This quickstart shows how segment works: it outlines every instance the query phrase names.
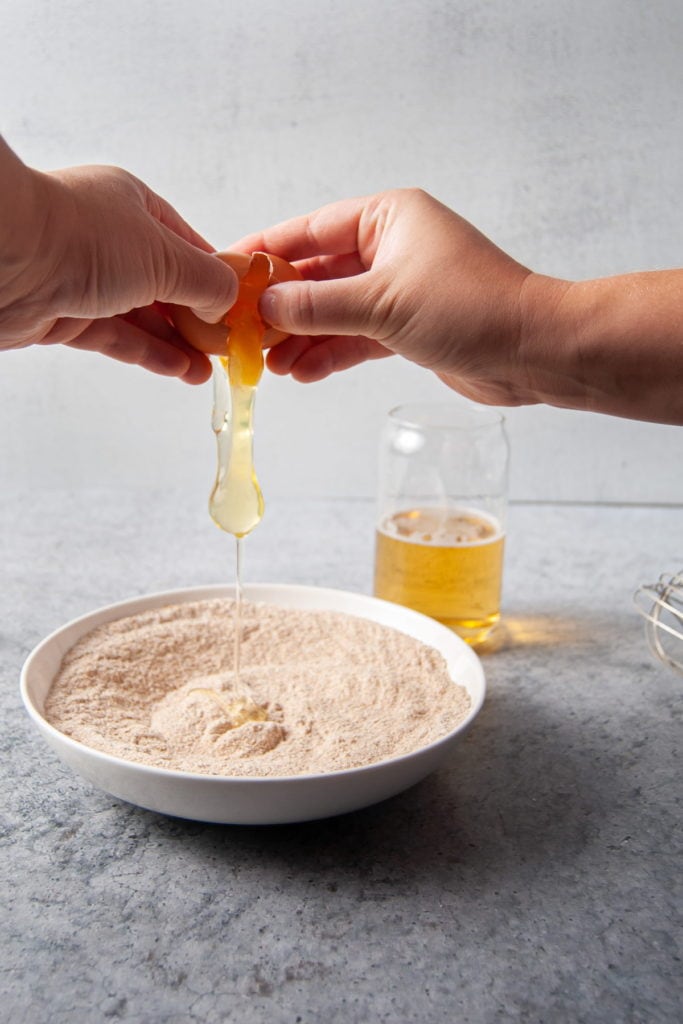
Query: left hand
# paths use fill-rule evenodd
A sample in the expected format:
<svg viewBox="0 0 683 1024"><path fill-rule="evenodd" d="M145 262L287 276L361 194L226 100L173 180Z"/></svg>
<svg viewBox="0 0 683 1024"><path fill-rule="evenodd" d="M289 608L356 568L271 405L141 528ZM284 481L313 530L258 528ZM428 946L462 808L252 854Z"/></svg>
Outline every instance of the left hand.
<svg viewBox="0 0 683 1024"><path fill-rule="evenodd" d="M215 322L233 303L237 293L237 278L233 271L213 255L211 246L196 233L167 202L128 172L114 167L76 167L45 174L25 168L9 153L25 174L11 196L6 194L5 225L0 231L0 348L57 343L100 352L161 374L179 377L190 383L204 382L211 372L208 358L188 345L166 319L161 303L170 302L191 306L202 318ZM0 172L5 153L0 149Z"/></svg>

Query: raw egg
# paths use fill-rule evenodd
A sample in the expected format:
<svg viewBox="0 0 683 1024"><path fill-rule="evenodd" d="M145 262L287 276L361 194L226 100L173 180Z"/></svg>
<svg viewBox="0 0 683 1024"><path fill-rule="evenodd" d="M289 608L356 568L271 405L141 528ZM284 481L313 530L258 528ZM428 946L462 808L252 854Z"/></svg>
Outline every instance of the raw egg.
<svg viewBox="0 0 683 1024"><path fill-rule="evenodd" d="M233 305L217 324L209 324L194 315L188 307L176 305L167 307L174 325L187 342L206 354L218 356L214 363L214 404L212 422L217 441L218 466L216 478L209 502L210 513L217 526L236 537L236 618L234 660L235 680L239 679L240 662L241 554L243 539L262 519L264 508L263 497L253 464L253 415L256 390L264 368L263 348L284 339L288 335L269 326L259 314L259 300L264 291L272 284L302 279L296 268L281 258L261 252L250 254L224 252L216 254L236 272L239 282L238 295ZM265 711L255 707L238 709L235 728L247 721L261 721Z"/></svg>
<svg viewBox="0 0 683 1024"><path fill-rule="evenodd" d="M272 284L302 279L297 269L282 258L269 254L258 252L250 255L236 252L221 252L216 254L236 272L239 280L239 292L235 303L220 322L213 324L206 323L195 315L188 307L172 305L168 307L173 323L185 340L204 353L226 356L232 335L259 333L263 342L267 348L288 336L262 321L258 308L258 302L263 291Z"/></svg>
<svg viewBox="0 0 683 1024"><path fill-rule="evenodd" d="M272 328L264 321L259 312L259 298L270 284L302 279L299 271L283 259L261 252L250 254L224 252L216 254L236 272L239 282L238 295L233 305L217 324L208 324L193 314L188 307L176 305L167 307L171 319L185 340L204 353L220 357L214 361L214 406L212 420L218 448L218 466L216 480L209 503L210 514L218 526L238 538L238 565L239 561L239 540L248 534L261 520L264 507L263 498L253 464L253 414L256 390L264 368L263 348L288 336Z"/></svg>

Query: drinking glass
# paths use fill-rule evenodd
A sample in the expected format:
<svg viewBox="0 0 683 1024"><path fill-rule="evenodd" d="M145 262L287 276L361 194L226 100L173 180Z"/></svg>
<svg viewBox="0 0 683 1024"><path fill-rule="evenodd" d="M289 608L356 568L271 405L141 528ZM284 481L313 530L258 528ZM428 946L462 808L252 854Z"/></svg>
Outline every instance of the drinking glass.
<svg viewBox="0 0 683 1024"><path fill-rule="evenodd" d="M410 403L391 410L383 427L380 449L374 588L375 596L416 609L442 622L474 646L486 638L499 620L507 501L509 446L502 415L495 410L470 403Z"/></svg>

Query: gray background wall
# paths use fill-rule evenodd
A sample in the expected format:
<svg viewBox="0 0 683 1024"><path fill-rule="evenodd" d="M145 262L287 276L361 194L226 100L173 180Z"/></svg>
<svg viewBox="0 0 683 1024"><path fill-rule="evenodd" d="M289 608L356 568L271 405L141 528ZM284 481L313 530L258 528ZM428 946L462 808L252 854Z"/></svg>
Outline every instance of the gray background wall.
<svg viewBox="0 0 683 1024"><path fill-rule="evenodd" d="M289 0L167 2L7 0L0 7L2 132L27 162L44 169L81 162L109 162L128 167L165 196L219 248L245 233L334 199L398 185L421 185L468 218L523 263L548 273L573 279L682 264L683 231L680 191L683 177L683 6L676 0L583 0L470 3L429 0ZM212 480L214 455L209 422L210 386L194 389L80 352L35 349L3 354L0 360L0 480L45 489L66 483L180 486L203 497ZM374 488L376 435L384 411L400 401L446 396L444 387L423 371L395 359L367 365L312 387L270 377L262 384L257 411L257 464L267 496L371 495ZM683 502L681 430L532 407L507 413L513 448L512 497L523 499Z"/></svg>

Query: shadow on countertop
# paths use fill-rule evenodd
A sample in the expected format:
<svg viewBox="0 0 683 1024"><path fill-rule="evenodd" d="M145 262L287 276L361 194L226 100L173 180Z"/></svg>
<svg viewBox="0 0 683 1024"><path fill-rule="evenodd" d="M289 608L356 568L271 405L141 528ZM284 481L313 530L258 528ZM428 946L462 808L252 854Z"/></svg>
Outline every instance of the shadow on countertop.
<svg viewBox="0 0 683 1024"><path fill-rule="evenodd" d="M231 867L244 861L282 874L307 872L327 879L337 872L361 880L383 872L387 879L408 881L436 871L448 877L473 868L480 879L489 873L498 880L508 869L518 874L521 866L574 859L600 829L610 805L625 801L627 785L614 758L608 757L597 732L586 729L585 721L552 719L543 707L521 703L515 693L507 693L486 704L474 729L450 763L408 791L373 807L334 818L292 825L261 827L212 825L167 818L131 808L130 814L145 815L150 833L165 841L189 843L199 858L221 859Z"/></svg>

